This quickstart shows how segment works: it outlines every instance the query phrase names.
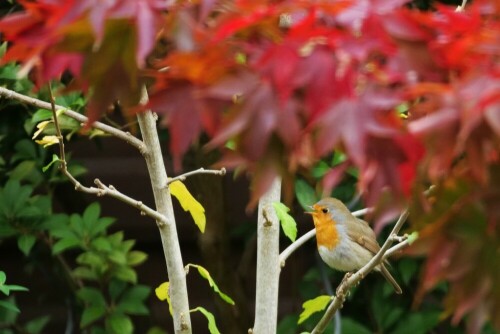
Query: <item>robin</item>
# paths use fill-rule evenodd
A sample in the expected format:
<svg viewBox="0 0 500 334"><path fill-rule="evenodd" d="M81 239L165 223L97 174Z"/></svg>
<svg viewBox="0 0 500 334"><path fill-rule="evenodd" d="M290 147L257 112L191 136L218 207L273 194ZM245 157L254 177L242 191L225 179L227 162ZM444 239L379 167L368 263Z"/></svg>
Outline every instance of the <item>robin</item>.
<svg viewBox="0 0 500 334"><path fill-rule="evenodd" d="M347 207L339 200L332 198L324 198L312 206L313 211L307 213L312 215L316 231L317 245L319 253L323 261L336 270L351 272L350 271L358 270L368 263L375 254L379 251L380 247L376 239L374 232L366 222L353 216ZM401 294L403 291L382 262L374 270L380 272L393 287L397 294Z"/></svg>

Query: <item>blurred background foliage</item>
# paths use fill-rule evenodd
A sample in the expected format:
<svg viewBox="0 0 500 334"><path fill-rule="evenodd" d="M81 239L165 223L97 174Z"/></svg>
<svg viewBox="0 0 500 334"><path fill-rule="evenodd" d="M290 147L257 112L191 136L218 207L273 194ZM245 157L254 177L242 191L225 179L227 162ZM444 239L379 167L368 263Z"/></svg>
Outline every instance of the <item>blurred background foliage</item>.
<svg viewBox="0 0 500 334"><path fill-rule="evenodd" d="M90 204L71 188L55 167L41 172L51 159L51 151L36 145L31 138L37 123L51 117L46 112L35 110L10 100L0 100L0 252L5 259L14 248L23 255L23 272L28 281L42 281L47 290L23 292L23 287L16 285L18 278L4 272L0 261L0 333L48 333L54 331L70 333L82 331L89 333L132 333L137 326L133 324L138 316L152 316L149 325L140 329L155 334L163 333L155 324L168 314L151 314L149 298L151 287L140 284L142 272L135 267L146 261L147 254L134 248L134 240L127 238L122 231L109 232L108 227L115 223L113 218L101 217L99 203ZM452 326L441 302L448 289L447 283L440 284L416 306L414 302L423 259L414 256L393 260L391 270L403 289L404 295L394 295L391 288L377 275L371 275L352 291L341 313L339 325L343 334L384 333L400 334L439 333L465 333L465 325ZM220 250L204 252L204 247L214 246L201 236L198 244L211 273L240 305L240 313L226 315L214 300L216 319L225 333L244 332L250 326L252 293L247 292L251 275L232 279L225 273L232 270L234 263L252 263L251 251L255 243L253 217L247 217L236 225L223 231L213 225L219 220L230 220L229 215L221 214L233 204L220 195L223 189L219 181L202 182L194 178L191 184L200 195L208 216L208 228L215 228L221 243ZM344 275L324 266L315 252L314 243L309 243L296 255L304 260L297 266L292 257L283 275L295 275L296 279L281 289L283 304L292 299L291 306L281 307L282 315L278 330L280 334L297 333L311 330L322 314L316 314L299 327L297 322L302 302L322 294L331 294ZM302 214L303 209L323 196L315 187L328 173L331 168L341 163L345 157L337 152L318 163L307 177L297 179L295 185L296 200L291 212L298 219L300 235L313 225ZM10 63L0 66L0 85L7 88L48 101L48 94L44 89L36 90L29 79L17 77L18 65ZM356 194L357 170L348 170L340 183L329 195L339 198L353 210L364 207ZM79 92L57 96L57 103L79 112L86 103ZM210 164L211 158L193 149L185 158L184 165ZM43 308L47 300L54 297L68 309L63 317ZM65 134L72 134L70 140L79 140L79 125L68 120ZM87 169L70 158L70 172L76 176L83 176ZM0 6L0 13L4 14L16 7L15 1L4 1ZM430 4L428 0L419 0L412 3L419 8L428 9ZM25 308L37 309L30 312L30 318L18 316ZM489 324L482 331L486 334L495 333ZM300 270L287 274L289 266L296 266ZM223 254L216 264L207 261ZM335 325L333 321L326 333L333 333ZM245 204L248 194L243 194L239 201ZM17 296L30 296L19 304ZM386 228L380 235L381 240L389 233ZM289 242L283 237L281 245L286 246ZM203 299L192 294L194 300ZM446 1L455 4L459 1Z"/></svg>

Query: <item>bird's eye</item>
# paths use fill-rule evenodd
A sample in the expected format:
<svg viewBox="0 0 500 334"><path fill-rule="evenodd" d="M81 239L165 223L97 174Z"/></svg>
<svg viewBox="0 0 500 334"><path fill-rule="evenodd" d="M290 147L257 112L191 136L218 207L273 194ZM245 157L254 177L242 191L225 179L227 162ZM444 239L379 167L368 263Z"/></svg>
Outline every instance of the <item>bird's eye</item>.
<svg viewBox="0 0 500 334"><path fill-rule="evenodd" d="M327 213L329 212L328 208L323 208L321 211L326 214Z"/></svg>

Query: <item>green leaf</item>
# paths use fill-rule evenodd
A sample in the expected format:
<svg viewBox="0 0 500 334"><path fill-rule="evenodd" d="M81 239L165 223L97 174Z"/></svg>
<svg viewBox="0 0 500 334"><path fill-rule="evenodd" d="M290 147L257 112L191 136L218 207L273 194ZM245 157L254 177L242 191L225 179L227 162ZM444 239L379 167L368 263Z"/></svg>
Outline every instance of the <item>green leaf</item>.
<svg viewBox="0 0 500 334"><path fill-rule="evenodd" d="M288 315L279 321L276 332L276 334L284 334L297 333L298 327L297 323L298 319L298 315Z"/></svg>
<svg viewBox="0 0 500 334"><path fill-rule="evenodd" d="M89 230L93 225L97 223L100 215L101 210L100 206L98 202L94 202L88 206L85 210L82 217L83 219L83 223L85 227L85 230Z"/></svg>
<svg viewBox="0 0 500 334"><path fill-rule="evenodd" d="M130 288L125 291L120 299L120 302L135 303L139 302L143 302L149 295L151 290L148 286L142 285L137 285Z"/></svg>
<svg viewBox="0 0 500 334"><path fill-rule="evenodd" d="M61 161L57 155L55 154L52 155L52 160L47 165L42 168L42 171L45 172L55 163L59 161Z"/></svg>
<svg viewBox="0 0 500 334"><path fill-rule="evenodd" d="M52 111L50 110L43 109L39 109L32 115L31 120L31 122L34 123L39 123L39 122L52 119Z"/></svg>
<svg viewBox="0 0 500 334"><path fill-rule="evenodd" d="M4 308L8 310L13 312L20 313L20 311L18 307L12 302L5 300L0 300L0 308Z"/></svg>
<svg viewBox="0 0 500 334"><path fill-rule="evenodd" d="M127 264L130 266L136 266L142 263L146 260L148 256L146 253L139 251L132 251L127 254Z"/></svg>
<svg viewBox="0 0 500 334"><path fill-rule="evenodd" d="M18 248L22 251L25 256L28 256L30 252L36 241L36 237L34 235L28 234L24 234L19 237L17 241L18 243Z"/></svg>
<svg viewBox="0 0 500 334"><path fill-rule="evenodd" d="M91 242L91 246L96 250L102 252L107 252L111 251L112 247L110 242L109 241L106 237L99 237L97 238L92 240Z"/></svg>
<svg viewBox="0 0 500 334"><path fill-rule="evenodd" d="M189 191L182 182L178 181L170 183L169 188L171 193L179 202L184 210L185 211L189 211L195 223L203 234L204 232L206 223L205 210L201 204L193 197Z"/></svg>
<svg viewBox="0 0 500 334"><path fill-rule="evenodd" d="M298 324L301 324L313 314L317 312L323 311L326 307L331 301L332 300L331 296L327 295L322 295L312 299L304 302L302 306L303 310L299 317Z"/></svg>
<svg viewBox="0 0 500 334"><path fill-rule="evenodd" d="M415 231L411 233L408 237L408 242L410 245L417 240L419 236L418 232Z"/></svg>
<svg viewBox="0 0 500 334"><path fill-rule="evenodd" d="M398 270L400 274L405 285L409 285L411 279L417 273L418 267L417 263L415 259L411 259L407 258L405 259L401 259L398 263Z"/></svg>
<svg viewBox="0 0 500 334"><path fill-rule="evenodd" d="M289 208L283 204L279 202L274 202L272 204L279 219L281 223L281 226L285 234L292 242L295 241L297 234L297 225L293 217L288 214Z"/></svg>
<svg viewBox="0 0 500 334"><path fill-rule="evenodd" d="M52 248L52 253L54 254L58 254L69 248L74 248L80 246L82 240L78 238L74 237L67 237L56 242Z"/></svg>
<svg viewBox="0 0 500 334"><path fill-rule="evenodd" d="M127 314L134 315L145 315L149 314L149 309L141 302L136 302L121 302L117 304L116 309L116 310Z"/></svg>
<svg viewBox="0 0 500 334"><path fill-rule="evenodd" d="M99 305L95 306L91 306L87 308L85 308L82 314L80 325L81 328L84 328L90 324L98 320L104 316L106 312L106 307L102 305Z"/></svg>
<svg viewBox="0 0 500 334"><path fill-rule="evenodd" d="M393 306L386 312L382 325L384 329L388 329L392 327L397 321L401 319L402 315L404 314L404 310L402 308L395 306Z"/></svg>
<svg viewBox="0 0 500 334"><path fill-rule="evenodd" d="M37 334L41 332L50 320L50 316L43 316L36 318L28 322L25 327L26 331L31 334Z"/></svg>
<svg viewBox="0 0 500 334"><path fill-rule="evenodd" d="M0 285L3 285L6 281L6 275L4 271L0 271Z"/></svg>
<svg viewBox="0 0 500 334"><path fill-rule="evenodd" d="M295 193L298 201L301 206L304 210L309 211L310 209L309 207L318 201L318 199L314 190L308 183L301 179L297 179L295 183Z"/></svg>
<svg viewBox="0 0 500 334"><path fill-rule="evenodd" d="M200 312L207 318L208 322L208 327L210 334L220 334L220 332L217 327L216 325L215 318L212 313L206 310L205 308L201 307L198 307L189 311L191 312L196 312L196 311Z"/></svg>
<svg viewBox="0 0 500 334"><path fill-rule="evenodd" d="M108 289L110 295L112 300L114 301L118 299L118 298L123 292L127 286L126 282L114 279L110 282Z"/></svg>
<svg viewBox="0 0 500 334"><path fill-rule="evenodd" d="M312 169L311 173L312 175L315 179L319 179L323 177L331 168L326 162L322 161L321 161L315 165Z"/></svg>
<svg viewBox="0 0 500 334"><path fill-rule="evenodd" d="M399 325L397 327L392 333L395 334L424 334L429 333L432 328L436 326L439 322L440 312L438 311L423 311L421 312L410 313L407 317L400 319Z"/></svg>
<svg viewBox="0 0 500 334"><path fill-rule="evenodd" d="M116 251L112 251L108 256L108 257L113 263L117 264L122 265L126 264L127 261L126 254L117 250Z"/></svg>
<svg viewBox="0 0 500 334"><path fill-rule="evenodd" d="M188 266L197 268L200 275L204 278L209 282L210 287L212 287L215 292L218 293L221 298L226 302L232 305L234 305L235 304L233 300L227 295L220 291L220 290L213 279L208 271L203 267L199 265L189 264L188 265Z"/></svg>
<svg viewBox="0 0 500 334"><path fill-rule="evenodd" d="M93 280L97 280L98 277L96 273L92 270L87 267L76 267L72 272L72 273L75 277L84 279Z"/></svg>
<svg viewBox="0 0 500 334"><path fill-rule="evenodd" d="M345 317L342 318L341 326L342 330L340 331L344 334L369 334L374 333L361 324L349 318Z"/></svg>
<svg viewBox="0 0 500 334"><path fill-rule="evenodd" d="M118 267L115 271L115 277L124 281L132 283L136 283L137 281L137 276L136 272L132 269L128 267L125 267L121 266L123 267Z"/></svg>
<svg viewBox="0 0 500 334"><path fill-rule="evenodd" d="M76 292L78 298L79 298L86 303L93 306L104 306L106 305L106 301L102 293L102 292L95 288L89 287L83 287Z"/></svg>
<svg viewBox="0 0 500 334"><path fill-rule="evenodd" d="M106 325L111 329L113 333L120 334L128 334L133 332L133 325L131 319L127 316L123 314L117 313L115 313L106 319Z"/></svg>
<svg viewBox="0 0 500 334"><path fill-rule="evenodd" d="M5 287L10 291L29 291L29 289L23 286L15 285L3 285L3 287ZM1 284L0 287L2 286Z"/></svg>
<svg viewBox="0 0 500 334"><path fill-rule="evenodd" d="M9 175L12 179L19 180L25 180L27 177L29 175L34 171L36 166L36 162L32 160L25 160L27 161L23 161L12 170L9 174Z"/></svg>

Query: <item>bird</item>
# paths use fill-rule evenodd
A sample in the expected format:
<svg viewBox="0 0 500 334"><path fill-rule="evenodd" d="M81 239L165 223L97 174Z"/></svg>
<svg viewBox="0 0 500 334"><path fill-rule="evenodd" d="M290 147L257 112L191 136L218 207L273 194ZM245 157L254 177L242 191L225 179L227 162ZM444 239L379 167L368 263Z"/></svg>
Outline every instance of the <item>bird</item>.
<svg viewBox="0 0 500 334"><path fill-rule="evenodd" d="M358 270L368 263L379 250L380 246L378 243L374 232L367 222L356 217L349 210L340 200L333 198L323 198L311 207L313 211L308 213L312 216L316 231L317 247L321 258L327 265L337 270L347 272ZM381 273L384 277L393 287L397 294L401 294L402 290L396 281L386 267L383 262L374 268L374 270Z"/></svg>

